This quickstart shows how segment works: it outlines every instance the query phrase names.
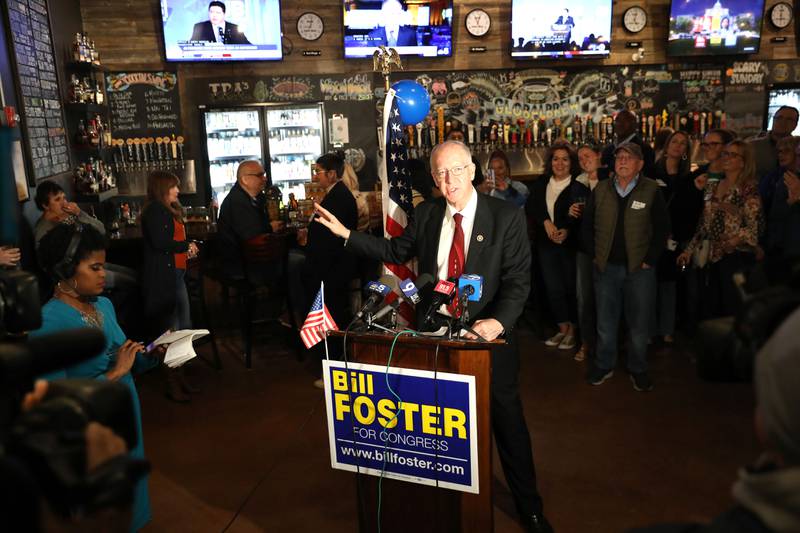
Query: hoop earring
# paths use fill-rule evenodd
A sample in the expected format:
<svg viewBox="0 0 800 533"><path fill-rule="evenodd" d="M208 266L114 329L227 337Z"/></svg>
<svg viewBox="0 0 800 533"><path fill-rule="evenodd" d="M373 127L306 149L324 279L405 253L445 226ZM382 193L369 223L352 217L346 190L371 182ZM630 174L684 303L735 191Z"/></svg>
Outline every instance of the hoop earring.
<svg viewBox="0 0 800 533"><path fill-rule="evenodd" d="M77 295L77 279L76 281L73 277L72 279L73 290Z"/></svg>
<svg viewBox="0 0 800 533"><path fill-rule="evenodd" d="M682 160L686 161L688 158L688 156L685 152L682 157Z"/></svg>

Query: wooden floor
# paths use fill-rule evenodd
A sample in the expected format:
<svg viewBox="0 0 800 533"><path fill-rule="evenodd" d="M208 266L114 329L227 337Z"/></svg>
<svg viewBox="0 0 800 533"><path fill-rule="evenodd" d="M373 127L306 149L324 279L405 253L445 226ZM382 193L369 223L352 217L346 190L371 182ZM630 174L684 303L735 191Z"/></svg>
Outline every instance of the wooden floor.
<svg viewBox="0 0 800 533"><path fill-rule="evenodd" d="M739 466L752 460L759 451L752 432L753 393L750 385L710 384L696 379L690 356L679 350L652 350L649 361L656 389L650 393L636 393L622 367L611 380L595 388L584 383L585 366L564 353L549 348L523 327L520 332L523 357L521 376L522 399L533 440L536 465L546 513L558 533L618 532L634 526L676 520L706 520L731 505L730 488ZM204 391L186 406L169 402L164 396L164 376L157 372L137 378L143 410L145 449L153 468L150 491L154 519L145 532L353 532L357 530L354 475L331 469L322 392L312 386L314 377L308 363L300 363L278 338L265 338L258 343L252 371L243 367L234 338L222 343L224 369L220 372L199 361L191 363L191 375ZM521 532L495 453L495 532ZM207 345L198 352L209 353Z"/></svg>

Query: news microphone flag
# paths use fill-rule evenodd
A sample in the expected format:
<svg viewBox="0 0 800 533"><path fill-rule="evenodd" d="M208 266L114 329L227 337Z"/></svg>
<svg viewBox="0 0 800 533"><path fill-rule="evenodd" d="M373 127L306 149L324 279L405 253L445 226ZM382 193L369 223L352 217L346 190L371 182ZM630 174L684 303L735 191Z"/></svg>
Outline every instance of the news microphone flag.
<svg viewBox="0 0 800 533"><path fill-rule="evenodd" d="M384 218L384 238L392 238L401 236L413 215L411 176L408 166L408 156L403 133L403 129L395 91L391 88L387 93L383 108L383 136L382 157L377 166L382 185L382 203ZM416 260L403 264L383 263L383 271L394 275L398 281L409 278L416 279ZM404 302L400 307L400 315L408 325L413 322L414 314L410 306Z"/></svg>
<svg viewBox="0 0 800 533"><path fill-rule="evenodd" d="M318 292L307 317L303 325L300 330L300 336L306 348L309 349L321 341L324 337L326 332L330 330L338 331L338 328L330 313L324 303L324 284L322 284Z"/></svg>

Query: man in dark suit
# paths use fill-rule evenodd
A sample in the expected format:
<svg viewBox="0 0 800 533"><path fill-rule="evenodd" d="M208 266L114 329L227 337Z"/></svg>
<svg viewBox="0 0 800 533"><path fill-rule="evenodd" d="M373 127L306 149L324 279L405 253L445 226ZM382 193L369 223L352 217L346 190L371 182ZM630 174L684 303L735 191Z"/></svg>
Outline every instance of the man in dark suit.
<svg viewBox="0 0 800 533"><path fill-rule="evenodd" d="M197 23L194 26L191 41L205 41L216 42L222 44L251 44L244 34L240 32L237 25L225 21L226 8L223 2L214 0L210 2L208 8L209 20Z"/></svg>
<svg viewBox="0 0 800 533"><path fill-rule="evenodd" d="M642 139L638 134L637 127L639 123L635 114L628 110L621 110L614 118L614 126L617 140L616 144L610 145L605 148L602 154L602 166L598 171L598 175L600 179L607 179L615 169L615 154L618 147L628 142L636 144L640 147L643 155L643 161L644 165L642 171L643 175L647 177L652 177L654 172L655 154L651 146Z"/></svg>
<svg viewBox="0 0 800 533"><path fill-rule="evenodd" d="M384 0L380 12L380 16L379 20L382 25L372 30L369 34L369 42L371 46L385 46L389 47L400 46L417 46L417 41L416 26L403 24L407 21L407 14L403 6L399 0Z"/></svg>
<svg viewBox="0 0 800 533"><path fill-rule="evenodd" d="M552 529L543 514L542 501L536 486L536 477L530 438L518 391L519 352L513 330L525 304L530 288L530 253L522 210L509 208L505 201L479 194L471 184L475 171L468 146L456 141L447 141L434 148L431 154L431 172L443 197L426 201L419 205L402 235L389 240L349 230L325 209L318 205L319 222L346 241L346 248L356 253L389 262L402 264L415 256L418 260L418 271L440 279L449 277L452 263L457 263L463 273L483 275L484 279L481 301L469 303L470 316L478 318L471 327L488 341L503 335L508 343L492 347L491 417L501 463L518 509L530 531L549 533ZM432 291L428 290L417 307L418 315L429 305Z"/></svg>
<svg viewBox="0 0 800 533"><path fill-rule="evenodd" d="M241 163L237 170L237 182L222 202L218 223L218 238L221 255L223 272L230 277L236 278L245 276L245 269L243 263L243 243L259 235L280 230L284 224L280 221L270 221L266 205L266 197L264 191L267 181L265 169L259 161L249 160Z"/></svg>

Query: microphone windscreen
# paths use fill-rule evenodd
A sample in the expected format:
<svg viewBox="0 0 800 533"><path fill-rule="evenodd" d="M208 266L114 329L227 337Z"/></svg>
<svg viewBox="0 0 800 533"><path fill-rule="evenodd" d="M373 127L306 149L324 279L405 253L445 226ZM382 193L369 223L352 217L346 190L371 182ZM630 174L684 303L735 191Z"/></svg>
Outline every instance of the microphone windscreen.
<svg viewBox="0 0 800 533"><path fill-rule="evenodd" d="M482 294L483 280L483 276L472 274L465 274L460 277L458 281L459 294L469 293L468 301L475 302L480 301ZM466 287L472 288L471 292Z"/></svg>
<svg viewBox="0 0 800 533"><path fill-rule="evenodd" d="M7 343L0 343L0 382L11 384L18 383L58 370L70 367L100 354L105 347L105 336L101 331L94 328L79 328L57 332L28 340L25 344Z"/></svg>
<svg viewBox="0 0 800 533"><path fill-rule="evenodd" d="M428 288L432 284L434 280L433 276L427 273L424 273L418 276L415 283L418 290L422 291Z"/></svg>

